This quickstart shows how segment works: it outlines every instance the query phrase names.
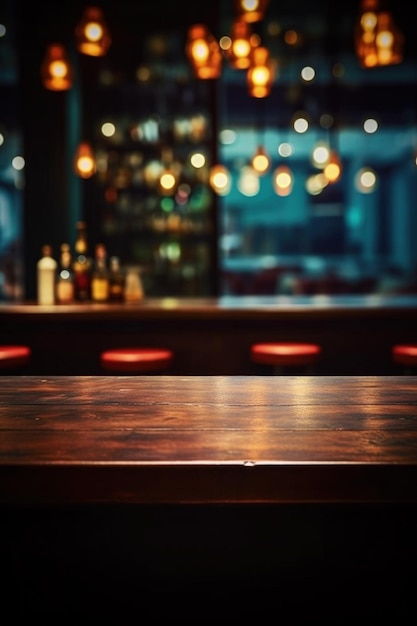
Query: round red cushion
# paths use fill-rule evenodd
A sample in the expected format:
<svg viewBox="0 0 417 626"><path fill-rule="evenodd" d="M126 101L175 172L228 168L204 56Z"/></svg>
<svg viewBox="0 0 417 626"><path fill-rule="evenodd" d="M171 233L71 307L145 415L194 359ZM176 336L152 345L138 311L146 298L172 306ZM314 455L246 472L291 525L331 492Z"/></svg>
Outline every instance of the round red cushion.
<svg viewBox="0 0 417 626"><path fill-rule="evenodd" d="M317 344L281 342L264 343L251 345L251 357L254 362L268 365L283 366L301 366L314 364L321 352L321 347Z"/></svg>
<svg viewBox="0 0 417 626"><path fill-rule="evenodd" d="M10 368L17 367L25 365L29 362L31 355L31 350L28 346L14 345L2 345L0 348L0 368Z"/></svg>
<svg viewBox="0 0 417 626"><path fill-rule="evenodd" d="M165 369L171 364L173 357L172 351L168 349L156 348L148 348L122 348L110 349L102 352L100 356L101 365L104 369L113 371L138 373Z"/></svg>
<svg viewBox="0 0 417 626"><path fill-rule="evenodd" d="M411 366L417 366L417 344L399 344L392 347L392 355L394 362L402 365Z"/></svg>

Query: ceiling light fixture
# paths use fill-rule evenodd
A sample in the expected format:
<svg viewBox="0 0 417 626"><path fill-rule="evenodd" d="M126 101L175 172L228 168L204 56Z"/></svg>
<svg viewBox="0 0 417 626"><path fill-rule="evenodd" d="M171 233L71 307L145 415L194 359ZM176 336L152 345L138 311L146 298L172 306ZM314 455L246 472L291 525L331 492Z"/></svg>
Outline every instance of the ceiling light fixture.
<svg viewBox="0 0 417 626"><path fill-rule="evenodd" d="M239 18L249 23L257 22L262 20L264 18L266 10L269 4L269 0L235 0L235 9L237 14Z"/></svg>
<svg viewBox="0 0 417 626"><path fill-rule="evenodd" d="M75 34L77 45L77 50L83 54L95 57L105 56L111 44L111 38L109 28L105 22L102 10L95 6L90 6L85 9L80 21L75 30Z"/></svg>
<svg viewBox="0 0 417 626"><path fill-rule="evenodd" d="M220 78L223 58L227 58L232 69L247 70L247 82L250 95L257 98L262 98L269 95L275 76L275 69L269 58L269 50L262 46L260 36L252 32L251 23L263 19L268 2L264 0L241 0L235 3L237 14L236 19L232 22L230 35L224 36L218 41L204 24L196 24L189 26L185 48L186 54L197 77L203 79Z"/></svg>
<svg viewBox="0 0 417 626"><path fill-rule="evenodd" d="M73 81L73 70L68 58L66 50L64 46L57 43L48 45L44 59L41 66L41 78L43 86L48 90L57 91L63 91L68 90L72 87Z"/></svg>
<svg viewBox="0 0 417 626"><path fill-rule="evenodd" d="M252 56L251 65L247 73L247 85L249 93L252 97L261 98L267 97L270 93L274 79L275 73L272 63L269 57L269 52L267 48L262 46L253 49Z"/></svg>
<svg viewBox="0 0 417 626"><path fill-rule="evenodd" d="M195 74L198 78L206 80L209 79L215 79L220 76L222 65L222 56L220 47L217 41L207 27L203 24L195 24L189 27L186 45L186 53Z"/></svg>
<svg viewBox="0 0 417 626"><path fill-rule="evenodd" d="M367 68L397 64L403 60L403 35L395 24L391 14L387 11L380 11L379 0L362 0L361 5L361 11L355 27L354 37L356 54L362 67Z"/></svg>
<svg viewBox="0 0 417 626"><path fill-rule="evenodd" d="M86 142L81 142L78 146L75 156L74 161L74 170L77 175L84 179L91 178L95 174L96 170L96 162L94 154L90 144Z"/></svg>

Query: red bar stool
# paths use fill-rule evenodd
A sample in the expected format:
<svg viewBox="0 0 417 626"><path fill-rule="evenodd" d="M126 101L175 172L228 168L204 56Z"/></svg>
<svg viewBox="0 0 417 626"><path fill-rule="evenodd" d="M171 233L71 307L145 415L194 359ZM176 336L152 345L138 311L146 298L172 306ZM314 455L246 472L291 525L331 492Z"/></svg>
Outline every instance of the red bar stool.
<svg viewBox="0 0 417 626"><path fill-rule="evenodd" d="M265 366L272 367L275 374L282 374L286 372L302 370L306 373L312 373L317 362L321 354L321 345L310 343L284 342L270 342L268 343L259 343L251 345L250 354L252 362Z"/></svg>
<svg viewBox="0 0 417 626"><path fill-rule="evenodd" d="M172 363L174 354L171 350L163 348L147 347L129 347L127 348L117 348L105 350L100 353L100 363L102 368L107 371L116 373L135 374L144 374L152 372L168 370Z"/></svg>
<svg viewBox="0 0 417 626"><path fill-rule="evenodd" d="M7 371L13 372L20 369L29 364L31 357L31 348L25 345L0 345L0 368L3 374Z"/></svg>
<svg viewBox="0 0 417 626"><path fill-rule="evenodd" d="M404 373L417 373L417 344L396 344L392 346L391 351L392 359L394 363L401 366Z"/></svg>

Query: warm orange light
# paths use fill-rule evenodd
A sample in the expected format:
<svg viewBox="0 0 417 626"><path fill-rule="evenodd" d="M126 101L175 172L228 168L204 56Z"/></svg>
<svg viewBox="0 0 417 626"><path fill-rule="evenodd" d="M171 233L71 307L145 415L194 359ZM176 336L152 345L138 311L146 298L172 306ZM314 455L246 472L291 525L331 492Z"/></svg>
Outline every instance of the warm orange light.
<svg viewBox="0 0 417 626"><path fill-rule="evenodd" d="M162 171L159 179L160 191L165 195L173 195L176 189L177 185L177 177L175 172L172 169L168 168Z"/></svg>
<svg viewBox="0 0 417 626"><path fill-rule="evenodd" d="M250 23L255 22L261 21L265 17L265 13L269 3L269 0L235 0L235 9L238 16L245 21Z"/></svg>
<svg viewBox="0 0 417 626"><path fill-rule="evenodd" d="M177 190L182 171L182 167L179 161L174 161L172 148L166 146L161 149L161 161L162 167L158 174L158 185L160 193L165 196L173 196Z"/></svg>
<svg viewBox="0 0 417 626"><path fill-rule="evenodd" d="M391 15L387 12L381 12L379 16L378 22L375 35L375 42L378 52L378 57L379 65L390 65L400 63L403 59L402 49L403 47L403 36L395 25Z"/></svg>
<svg viewBox="0 0 417 626"><path fill-rule="evenodd" d="M268 49L262 46L260 46L252 50L252 63L250 68L247 73L247 84L250 96L261 98L268 96L271 90L274 79L274 70L270 61Z"/></svg>
<svg viewBox="0 0 417 626"><path fill-rule="evenodd" d="M331 151L328 161L326 165L323 170L323 174L330 184L337 182L340 179L342 171L342 165L339 156L336 151Z"/></svg>
<svg viewBox="0 0 417 626"><path fill-rule="evenodd" d="M203 79L214 79L220 76L222 64L222 56L220 47L217 41L204 24L194 24L189 28L185 50L197 77Z"/></svg>
<svg viewBox="0 0 417 626"><path fill-rule="evenodd" d="M285 165L279 165L275 170L273 174L273 186L276 194L283 197L288 196L292 192L293 184L293 175L289 167Z"/></svg>
<svg viewBox="0 0 417 626"><path fill-rule="evenodd" d="M96 171L96 162L91 146L86 142L81 142L78 147L75 155L74 162L74 170L77 175L84 179L90 178Z"/></svg>
<svg viewBox="0 0 417 626"><path fill-rule="evenodd" d="M211 168L209 176L209 182L212 189L219 195L226 195L230 192L231 186L231 179L230 174L228 170L224 165L220 164L216 164Z"/></svg>
<svg viewBox="0 0 417 626"><path fill-rule="evenodd" d="M66 51L64 46L60 44L55 43L48 46L41 68L41 77L44 87L49 90L56 91L64 91L70 89L73 83L73 71L68 59Z"/></svg>
<svg viewBox="0 0 417 626"><path fill-rule="evenodd" d="M392 18L391 14L385 11L380 11L378 0L362 0L361 12L355 28L355 47L357 56L362 67L367 68L389 65L400 63L403 59L403 35L395 25Z"/></svg>
<svg viewBox="0 0 417 626"><path fill-rule="evenodd" d="M258 146L258 147L251 160L251 164L253 169L258 175L262 175L266 173L269 169L270 165L270 159L263 146Z"/></svg>
<svg viewBox="0 0 417 626"><path fill-rule="evenodd" d="M101 9L95 6L91 6L86 8L79 23L76 28L75 33L78 51L86 55L97 57L104 56L107 52L111 44L111 38L109 29L105 22L103 14Z"/></svg>
<svg viewBox="0 0 417 626"><path fill-rule="evenodd" d="M251 54L254 43L252 38L251 28L249 24L242 20L236 20L232 23L231 30L231 45L226 52L230 65L236 69L247 69L250 67L251 59Z"/></svg>

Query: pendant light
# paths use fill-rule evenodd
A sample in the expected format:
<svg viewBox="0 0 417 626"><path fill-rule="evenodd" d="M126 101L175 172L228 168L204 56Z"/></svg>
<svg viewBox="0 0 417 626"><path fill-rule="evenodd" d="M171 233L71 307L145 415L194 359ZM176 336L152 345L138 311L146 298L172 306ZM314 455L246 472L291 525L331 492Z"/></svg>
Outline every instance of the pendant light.
<svg viewBox="0 0 417 626"><path fill-rule="evenodd" d="M274 81L274 69L269 58L269 52L267 48L262 46L259 46L253 49L251 66L247 73L247 84L249 93L252 97L263 98L269 95Z"/></svg>
<svg viewBox="0 0 417 626"><path fill-rule="evenodd" d="M231 176L229 171L224 165L220 164L215 164L210 170L209 177L209 181L210 185L214 192L218 195L225 196L230 192L231 188Z"/></svg>
<svg viewBox="0 0 417 626"><path fill-rule="evenodd" d="M74 159L74 170L77 175L84 179L91 178L95 174L96 170L96 162L94 154L90 144L86 142L81 142L78 146Z"/></svg>
<svg viewBox="0 0 417 626"><path fill-rule="evenodd" d="M77 50L81 53L89 56L98 57L105 56L111 44L111 38L109 29L105 22L103 14L101 9L95 6L90 6L85 9L80 21L77 26L75 32Z"/></svg>
<svg viewBox="0 0 417 626"><path fill-rule="evenodd" d="M294 181L292 172L287 165L279 165L275 170L273 174L273 187L276 194L282 197L288 196L292 191Z"/></svg>
<svg viewBox="0 0 417 626"><path fill-rule="evenodd" d="M396 26L390 13L386 11L381 11L379 5L379 0L362 0L361 5L361 11L355 27L355 32L354 37L356 54L362 67L367 68L397 64L403 60L403 35Z"/></svg>
<svg viewBox="0 0 417 626"><path fill-rule="evenodd" d="M269 4L269 0L235 0L235 11L239 18L249 23L258 22L264 19L266 10Z"/></svg>
<svg viewBox="0 0 417 626"><path fill-rule="evenodd" d="M258 145L256 150L251 159L251 166L256 173L260 176L266 174L270 167L270 158L263 145Z"/></svg>
<svg viewBox="0 0 417 626"><path fill-rule="evenodd" d="M339 155L336 150L331 150L330 153L329 158L323 170L323 174L330 184L336 183L340 179L342 172L342 164Z"/></svg>
<svg viewBox="0 0 417 626"><path fill-rule="evenodd" d="M232 22L230 40L231 38L231 44L226 53L230 66L235 69L248 69L251 64L251 55L252 49L256 40L252 38L251 26L247 22L238 19Z"/></svg>
<svg viewBox="0 0 417 626"><path fill-rule="evenodd" d="M222 54L219 44L206 26L202 24L194 24L188 30L186 46L185 50L194 72L198 79L215 79L219 77L222 69Z"/></svg>
<svg viewBox="0 0 417 626"><path fill-rule="evenodd" d="M53 43L48 46L41 67L41 79L44 87L49 90L56 91L63 91L68 90L72 87L73 81L73 70L68 58L66 50L64 46L58 43Z"/></svg>

